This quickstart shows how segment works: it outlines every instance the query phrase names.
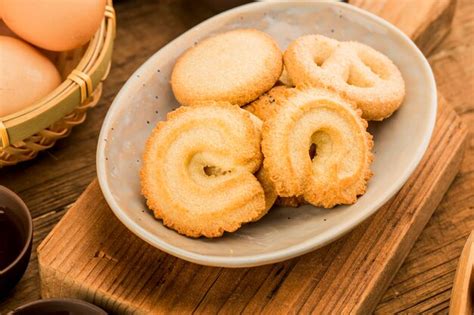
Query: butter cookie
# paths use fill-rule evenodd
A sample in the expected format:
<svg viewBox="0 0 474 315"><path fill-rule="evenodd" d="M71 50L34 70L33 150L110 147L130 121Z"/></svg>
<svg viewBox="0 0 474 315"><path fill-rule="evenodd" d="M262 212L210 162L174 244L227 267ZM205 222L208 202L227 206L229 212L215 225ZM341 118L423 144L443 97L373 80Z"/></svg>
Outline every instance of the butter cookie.
<svg viewBox="0 0 474 315"><path fill-rule="evenodd" d="M251 114L235 106L215 104L195 107L181 107L167 115L167 120L158 123L146 143L141 174L142 192L146 199L148 207L154 212L155 217L162 219L164 224L182 234L193 237L219 237L225 232L234 232L244 223L256 220L267 212L268 208L265 195L266 188L262 186L254 174L261 168L262 156L260 148L261 136L260 129L251 118Z"/></svg>
<svg viewBox="0 0 474 315"><path fill-rule="evenodd" d="M405 95L405 85L400 71L390 59L383 54L368 46L357 42L342 42L319 35L307 35L292 41L284 54L284 63L290 79L297 87L319 87L333 90L357 105L362 111L362 117L367 120L382 120L390 116L401 104Z"/></svg>
<svg viewBox="0 0 474 315"><path fill-rule="evenodd" d="M180 104L193 106L214 103L227 103L242 106L254 100L275 85L282 72L283 64L281 51L274 40L266 33L253 29L238 29L213 36L204 40L188 50L177 60L171 75L171 84L174 95Z"/></svg>
<svg viewBox="0 0 474 315"><path fill-rule="evenodd" d="M306 202L318 206L329 208L339 204L352 204L357 200L357 196L365 193L367 182L372 174L369 167L374 156L371 151L373 144L372 136L366 131L367 122L360 117L360 111L336 94L326 90L314 89L307 89L298 92L287 99L274 116L264 122L262 134L262 149L264 156L264 167L268 172L278 195L283 197L302 196Z"/></svg>

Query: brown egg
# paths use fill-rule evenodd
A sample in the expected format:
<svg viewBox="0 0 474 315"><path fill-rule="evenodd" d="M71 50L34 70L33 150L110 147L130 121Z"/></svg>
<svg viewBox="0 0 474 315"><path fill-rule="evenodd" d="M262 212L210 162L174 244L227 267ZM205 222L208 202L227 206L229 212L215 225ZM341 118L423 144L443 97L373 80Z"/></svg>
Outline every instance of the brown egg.
<svg viewBox="0 0 474 315"><path fill-rule="evenodd" d="M64 51L74 49L88 42L99 27L104 15L106 0L0 0L0 10L3 20L10 29L25 40L39 47L50 50L57 51Z"/></svg>
<svg viewBox="0 0 474 315"><path fill-rule="evenodd" d="M30 105L45 96L57 87L61 82L61 78L59 73L52 62L30 45L18 39L0 35L0 117L14 113Z"/></svg>

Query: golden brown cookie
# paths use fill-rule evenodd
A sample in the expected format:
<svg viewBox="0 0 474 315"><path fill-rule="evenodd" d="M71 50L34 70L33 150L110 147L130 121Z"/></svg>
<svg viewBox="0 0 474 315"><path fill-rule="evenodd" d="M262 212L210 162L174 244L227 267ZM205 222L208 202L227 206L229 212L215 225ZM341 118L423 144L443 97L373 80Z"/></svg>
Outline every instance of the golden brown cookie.
<svg viewBox="0 0 474 315"><path fill-rule="evenodd" d="M274 115L277 111L283 102L291 95L295 93L295 89L290 88L286 86L280 85L272 88L272 89L261 96L256 100L244 107L242 107L252 113L263 121L265 121ZM287 207L297 207L305 201L301 198L295 197L279 197L275 200L273 200L277 205ZM276 191L275 194L276 197Z"/></svg>
<svg viewBox="0 0 474 315"><path fill-rule="evenodd" d="M280 85L273 88L248 105L243 108L249 111L258 117L263 121L270 119L274 115L285 100L290 96L297 92L296 90L284 85ZM305 203L303 197L278 197L274 202L276 205L286 207L292 207L296 208Z"/></svg>
<svg viewBox="0 0 474 315"><path fill-rule="evenodd" d="M299 196L295 196L291 197L278 197L276 201L275 202L276 205L284 207L291 207L296 208L304 204L305 202L303 197Z"/></svg>
<svg viewBox="0 0 474 315"><path fill-rule="evenodd" d="M282 102L293 93L294 90L285 86L276 86L267 92L251 103L242 108L252 113L256 116L263 121L268 119L275 114Z"/></svg>
<svg viewBox="0 0 474 315"><path fill-rule="evenodd" d="M305 201L314 205L329 208L339 204L351 204L355 202L358 196L365 192L368 180L372 174L369 167L373 157L371 150L373 145L372 136L366 131L367 122L360 117L360 110L355 109L352 105L334 93L325 90L315 89L309 89L300 91L288 98L275 115L264 123L262 134L262 149L264 156L264 167L268 172L278 195L284 197L303 196Z"/></svg>
<svg viewBox="0 0 474 315"><path fill-rule="evenodd" d="M267 212L267 208L264 189L254 174L261 166L262 156L260 148L261 137L260 130L252 119L251 114L237 107L229 105L209 105L194 107L181 107L168 114L166 121L159 122L148 139L143 158L143 167L141 171L141 180L142 192L147 200L147 204L157 218L162 219L164 224L182 234L193 237L219 237L225 232L234 232L244 223L254 221Z"/></svg>
<svg viewBox="0 0 474 315"><path fill-rule="evenodd" d="M285 67L292 82L298 87L321 87L333 90L357 105L362 111L362 118L369 120L382 120L390 116L401 104L405 95L405 86L404 81L399 70L389 58L369 46L356 42L341 42L319 35L305 35L293 41L284 54Z"/></svg>
<svg viewBox="0 0 474 315"><path fill-rule="evenodd" d="M275 202L278 196L277 196L273 182L270 179L268 175L268 171L265 171L261 166L255 175L262 187L264 191L265 197L265 205L266 211L261 215L263 216L268 212ZM263 125L263 121L255 115L249 111L249 115L255 127L260 135L262 130ZM260 219L262 217L258 217L255 221ZM241 110L245 112L243 108Z"/></svg>
<svg viewBox="0 0 474 315"><path fill-rule="evenodd" d="M184 105L200 105L212 103L228 103L241 106L252 101L271 88L281 75L283 65L282 54L274 40L266 33L253 29L237 29L208 38L186 51L177 61L172 72L171 81L172 90L178 102Z"/></svg>

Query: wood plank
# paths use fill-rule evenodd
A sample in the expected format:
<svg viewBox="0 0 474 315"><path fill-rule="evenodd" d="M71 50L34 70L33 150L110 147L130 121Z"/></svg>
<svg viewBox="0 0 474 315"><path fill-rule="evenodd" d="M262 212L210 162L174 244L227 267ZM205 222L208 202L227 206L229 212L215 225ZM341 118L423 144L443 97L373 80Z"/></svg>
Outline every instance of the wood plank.
<svg viewBox="0 0 474 315"><path fill-rule="evenodd" d="M410 248L428 220L457 172L462 155L462 148L466 132L453 110L441 102L436 130L426 156L420 166L397 196L368 220L344 238L326 247L302 257L278 264L248 269L232 269L205 267L185 262L153 248L130 233L114 216L104 200L96 181L91 185L42 244L39 249L39 260L42 283L42 293L44 297L61 296L72 296L89 300L113 312L138 311L143 312L196 311L203 312L232 312L241 311L245 313L266 312L270 313L294 311L324 313L331 311L342 313L356 312L363 313L372 311Z"/></svg>
<svg viewBox="0 0 474 315"><path fill-rule="evenodd" d="M389 287L377 308L376 313L383 314L399 312L403 310L407 313L418 313L427 307L429 312L439 312L447 314L451 294L450 290L452 286L459 256L470 231L474 229L474 105L474 89L468 87L474 87L474 2L470 0L460 0L454 19L452 30L439 47L435 49L429 60L435 74L439 90L453 106L464 122L469 128L469 133L465 156L462 162L460 171L441 203ZM438 277L443 277L441 281L435 281Z"/></svg>
<svg viewBox="0 0 474 315"><path fill-rule="evenodd" d="M62 210L75 199L95 175L95 167L94 160L96 139L100 125L107 108L116 92L131 73L143 60L165 42L181 32L192 23L197 23L199 18L203 19L212 13L201 6L188 10L184 2L154 1L138 1L143 9L136 12L136 2L120 1L115 3L119 19L119 34L116 47L123 52L114 56L114 64L101 103L91 114L85 124L76 128L71 136L33 162L20 165L16 167L0 170L0 183L8 186L19 192L33 211L40 216L52 210L57 211ZM474 201L474 159L474 143L472 135L474 129L473 96L474 90L465 87L474 86L473 56L472 43L474 43L474 3L470 0L459 0L452 31L436 50L430 59L441 92L455 108L470 128L471 137L460 173L406 260L380 304L379 313L386 314L385 307L397 302L392 311L396 312L411 306L407 311L415 313L417 301L433 301L433 312L446 310L449 304L449 292L433 295L426 291L432 298L426 299L420 288L413 288L413 283L437 277L437 272L446 272L449 268L453 279L456 266L456 257L460 256L463 240L456 241L460 244L451 245L451 240L461 237L467 238L467 233L474 228L474 218L472 208ZM0 313L6 313L23 302L31 301L38 298L37 262L32 261L28 272L32 271L32 281L23 280L13 295L0 302ZM36 189L50 186L61 190L61 186L55 185L57 179L64 183L71 182L75 184L59 195L56 205L43 206L41 196L48 192L43 189L41 193L36 193ZM396 293L402 285L401 281L407 281L412 288L397 297ZM430 268L429 263L434 260L441 263L452 260L438 268ZM23 295L23 282L31 285L30 296ZM146 25L157 32L142 32L142 25ZM150 46L136 45L139 37L141 41L146 41ZM81 180L77 180L75 175L82 170L84 175L80 175ZM227 278L229 282L238 282L239 278ZM46 228L48 232L54 225L53 221ZM161 5L170 7L168 9L156 8ZM432 292L437 292L431 283ZM422 279L416 275L426 275ZM440 305L436 300L441 297ZM168 25L172 25L172 30L168 29ZM166 12L166 16L158 15ZM39 223L44 218L38 218ZM21 294L21 300L16 299Z"/></svg>
<svg viewBox="0 0 474 315"><path fill-rule="evenodd" d="M291 310L295 309L305 311L320 311L324 312L324 309L318 310L317 308L322 306L330 308L326 310L340 309L341 312L355 311L354 310L363 312L372 310L375 306L375 302L377 301L385 285L387 285L394 270L398 269L406 253L413 243L424 225L431 215L432 211L441 198L441 197L454 175L457 169L456 167L460 160L461 155L460 154L463 141L465 134L465 130L461 128L459 123L457 127L459 137L457 142L458 146L453 149L455 150L449 153L453 154L444 162L445 166L440 173L433 172L434 169L430 169L427 167L433 159L432 155L430 161L426 161L426 165L423 165L422 170L429 169L429 173L423 174L426 176L434 175L436 179L440 179L442 176L445 181L434 181L431 186L438 186L431 190L427 190L431 193L428 194L429 198L424 199L422 203L412 207L419 208L419 211L408 215L413 216L406 222L400 220L400 217L396 217L397 221L393 222L392 228L400 227L404 233L400 233L404 236L397 239L396 237L390 241L395 241L390 248L377 248L374 255L386 252L389 253L379 260L383 263L380 264L381 268L371 268L375 259L366 267L374 273L368 279L366 278L367 285L361 285L358 283L359 286L352 289L361 291L360 295L354 294L347 288L354 284L353 282L347 283L347 278L331 278L329 275L339 274L336 272L331 273L324 269L324 276L315 284L311 285L312 289L308 295L302 294L306 297L300 305L295 308L295 305L291 305ZM111 306L106 302L111 300L109 295L113 295L115 303L112 306L120 304L121 301L125 301L122 306L115 308L111 308L112 311L123 311L131 308L136 310L139 304L140 310L151 310L143 305L143 301L151 300L155 299L153 297L143 300L138 304L134 304L134 299L128 300L125 298L131 294L136 294L136 292L130 291L122 298L120 295L117 297L115 290L106 292L108 291L104 288L112 289L109 287L102 286L94 287L92 283L85 283L86 279L82 278L81 273L77 273L69 278L63 275L68 272L65 270L61 270L61 279L55 279L54 276L58 272L53 268L50 269L54 272L49 271L52 262L45 262L44 268L42 268L42 274L47 281L43 281L43 291L46 296L49 294L57 294L60 292L55 292L56 288L61 287L62 283L68 283L67 287L72 289L71 294L79 294L83 293L82 298L92 298L86 294L90 291L102 290L106 291L103 295L105 299L105 304L101 305L104 307ZM249 296L250 300L245 303L239 305L245 305L244 311L254 312L263 310L262 305L262 301L265 308L272 303L265 299L266 296L268 300L269 292L264 291L261 295L259 291L274 287L268 283L268 275L272 275L272 268L269 273L258 273L258 275L267 274L267 277L256 277L263 281L256 281L255 277L247 278L252 280L252 283L256 283L260 285L257 291L253 291L253 295ZM206 294L202 298L200 294L189 294L198 299L191 299L191 303L187 304L182 301L177 305L184 308L184 310L194 310L198 308L207 296L214 296L209 293L220 278L220 275L226 272L226 269L222 269L216 273L216 268L210 268L212 270L203 280L207 280L211 276L211 286L207 287ZM200 293L203 291L196 288L193 292L192 288L192 284L187 277L191 269L191 276L194 277L192 270L195 265L178 261L179 262L187 266L187 268L183 267L184 272L181 272L172 278L179 276L180 281L170 281L165 278L164 280L160 280L171 284L170 285L175 287L175 291L168 287L168 291L180 292L186 288L188 292L192 293L196 292ZM335 255L342 255L339 253L346 253L346 257L342 258L350 258L350 254L361 252L356 249L359 244L364 244L360 246L368 246L365 244L369 243L369 247L362 248L370 255L372 253L368 249L376 248L375 246L380 239L380 237L375 238L375 244L369 242L368 238L366 242L360 242L352 243L351 238L342 244L341 250ZM446 143L435 143L436 136L449 134L451 132L445 132L453 126L452 121L447 119L448 122L445 126L442 119L447 118L442 115L446 113L444 106L440 107L440 112L438 122L438 128L435 134L432 144L434 143L438 145ZM159 294L155 298L160 297L160 304L153 310L158 311L166 311L176 307L176 296L172 295L170 299L163 299ZM354 263L361 255L355 254L354 261L348 260L352 262L347 269L356 268L353 266L359 266L355 269L349 270L348 273L351 274L349 271L352 271L354 275L360 275L362 270L366 270L360 266ZM400 208L404 205L403 202L397 202L397 197L393 199L393 203L389 203L384 209L397 209L401 212ZM98 191L98 195L94 197L94 187L91 187L89 193L84 194L81 200L87 200L88 195L93 196L92 200L96 201L100 193ZM342 296L336 296L333 294L329 297L324 296L325 292L328 292L328 288L331 293L338 290L341 291L341 287L346 289L341 292ZM382 233L379 226L383 226L382 222L384 222L383 218L389 217L386 212L384 217L383 215L379 221L375 220L379 231L375 235ZM82 209L83 212L92 207L87 202L83 201L85 203L83 207L80 207L80 201L74 209ZM292 265L290 260L290 262L283 263L288 265L288 272L282 273L288 275L294 270L296 264ZM85 292L76 286L74 286L74 281L80 281L81 284L85 284L86 288L87 288ZM104 251L100 249L99 253L104 253L103 256L108 257L112 257L113 262L119 264L120 261ZM406 185L407 193L416 191L421 196L420 192L416 190L414 186ZM60 244L56 244L56 246L50 246L53 248L53 252L48 256L55 257L60 253L54 252L54 248ZM277 290L287 283L289 281L284 281L282 285L282 280L276 281L279 285ZM413 199L406 198L403 194L405 187L399 195L404 200L408 200L413 201ZM418 188L422 188L423 184L430 182L424 178ZM282 305L276 303L277 305L273 311L282 309ZM84 268L95 268L86 262L84 264ZM105 204L101 206L98 204L94 204L95 207L108 208ZM58 268L67 265L64 261L59 265L55 267ZM250 274L252 270L247 270L244 278L242 281ZM88 231L85 236L94 235L93 231ZM210 303L211 309L215 311L215 303ZM440 154L439 147L435 147L434 152ZM173 260L177 260L171 256L165 255L165 257ZM340 269L342 265L336 264L336 271ZM52 239L47 239L44 244L46 249L48 242ZM128 272L125 268L122 272L117 273L117 275ZM95 300L95 294L92 297L96 303L100 303L102 301ZM382 247L389 243L385 238ZM369 237L374 237L374 235L367 234L366 232L360 234L363 235L370 235ZM335 259L331 261L346 261L343 259ZM123 279L119 282L126 282L130 279ZM323 297L326 297L325 303L321 303ZM392 232L387 237L398 234ZM404 231L402 228L403 224L399 222L405 222ZM103 274L105 270L100 270L102 271L96 275ZM452 112L454 119L458 119L454 113ZM159 287L159 292L165 290L161 287ZM218 296L224 290L220 290L217 293ZM68 215L62 222L67 222ZM89 269L87 276L91 275L91 271ZM381 213L383 213L382 209L374 218ZM316 254L320 251L315 252L317 257L323 256ZM323 288L318 291L318 285ZM253 286L246 285L245 289ZM361 275L361 282L366 284L362 281L364 279ZM184 286L175 285L176 282ZM287 301L283 299L284 303L288 305ZM72 222L78 220L68 219ZM358 229L350 235L357 233ZM279 264L268 267L269 269ZM61 233L55 230L57 235ZM298 262L300 258L293 260ZM222 297L217 300L223 301ZM446 138L445 141L453 139ZM127 265L125 263L123 267L124 269ZM199 268L209 268L200 266L199 266ZM44 284L49 282L50 286ZM190 309L186 309L186 307L193 307ZM347 248L344 252L344 245ZM81 244L84 244L84 240L82 240ZM136 252L140 252L139 247ZM166 274L161 276L166 278ZM122 292L126 292L128 290L122 290ZM221 310L225 306L221 305ZM114 247L113 243L109 246ZM43 266L42 261L39 265ZM386 231L390 229L385 229L382 231ZM63 236L57 238L60 240ZM198 274L207 274L205 272ZM256 302L252 304L252 301L258 301ZM164 253L157 252L161 255ZM457 154L457 158L453 157ZM366 231L370 231L369 227ZM143 243L139 243L137 244L143 245ZM297 296L292 292L293 296ZM258 299L259 295L262 299ZM72 210L68 213L73 213ZM388 267L387 270L383 267ZM198 283L203 283L200 280ZM195 305L196 301L199 304ZM336 305L331 304L336 302ZM417 178L415 176L415 183ZM374 233L378 231L375 229ZM330 272L331 267L328 268ZM272 301L279 301L276 299ZM150 305L153 307L154 303ZM54 235L55 231L51 234ZM271 312L272 308L268 311ZM81 210L77 210L79 213ZM88 222L84 222L85 225ZM386 249L391 249L392 251L388 250ZM203 289L200 286L199 289ZM274 289L270 293L275 291ZM270 294L271 297L274 294ZM343 299L347 297L347 300ZM319 301L319 304L315 303ZM97 187L95 189L97 192ZM409 201L407 203L409 206ZM275 281L270 281L271 283ZM304 257L310 256L308 255Z"/></svg>
<svg viewBox="0 0 474 315"><path fill-rule="evenodd" d="M111 72L104 85L104 92L98 105L90 111L84 124L76 127L68 138L62 139L52 148L40 154L35 160L14 166L0 169L0 183L18 193L28 206L35 220L34 249L52 229L69 207L73 203L96 176L95 157L98 135L105 115L116 94L134 70L152 54L177 36L196 24L215 14L212 10L197 3L190 3L186 0L164 0L159 2L152 0L139 0L134 2L126 1L118 1L114 3L119 22ZM40 285L36 255L34 250L27 273L12 293L4 299L0 300L0 314L6 313L22 304L38 299L40 295Z"/></svg>
<svg viewBox="0 0 474 315"><path fill-rule="evenodd" d="M450 30L445 26L452 21L456 6L456 1L447 0L427 1L397 0L351 0L348 2L382 17L398 27L411 38L412 38L425 55L429 55L432 51L447 34Z"/></svg>

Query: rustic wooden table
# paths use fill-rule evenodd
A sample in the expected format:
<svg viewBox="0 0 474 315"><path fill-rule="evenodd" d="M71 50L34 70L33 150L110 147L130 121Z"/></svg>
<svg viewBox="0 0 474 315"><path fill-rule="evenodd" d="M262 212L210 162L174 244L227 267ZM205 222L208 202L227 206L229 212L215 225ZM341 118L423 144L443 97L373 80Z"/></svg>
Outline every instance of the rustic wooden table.
<svg viewBox="0 0 474 315"><path fill-rule="evenodd" d="M87 120L83 125L75 128L71 136L61 141L53 148L40 155L36 160L0 170L0 183L15 191L25 200L33 215L35 228L34 249L55 225L95 176L95 155L97 139L102 121L115 95L133 71L155 51L192 26L217 13L206 6L190 1L129 1L115 3L118 19L118 28L112 70L104 86L104 94L99 104L91 111ZM461 170L433 216L414 246L377 308L378 313L411 312L447 313L452 284L459 256L470 231L474 229L474 140L472 136L474 128L474 2L470 0L458 0L453 26L450 33L428 58L435 73L439 89L470 128L470 134ZM37 258L35 253L25 276L10 296L0 302L0 314L25 303L39 298L39 285Z"/></svg>

